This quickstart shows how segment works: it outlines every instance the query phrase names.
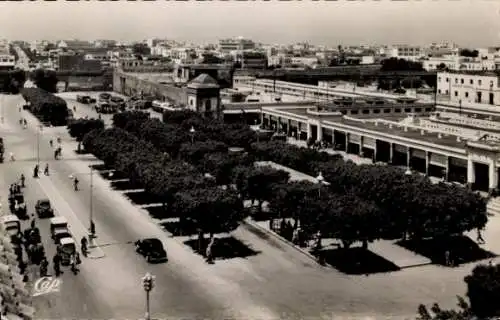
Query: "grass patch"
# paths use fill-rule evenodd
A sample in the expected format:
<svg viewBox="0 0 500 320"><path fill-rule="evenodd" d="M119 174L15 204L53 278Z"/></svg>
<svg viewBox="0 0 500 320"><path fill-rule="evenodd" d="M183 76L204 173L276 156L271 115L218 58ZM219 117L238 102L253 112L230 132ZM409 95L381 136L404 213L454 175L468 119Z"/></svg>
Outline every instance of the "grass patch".
<svg viewBox="0 0 500 320"><path fill-rule="evenodd" d="M147 192L143 191L139 191L141 192L127 192L123 194L128 198L135 204L139 205L143 205L155 203L159 203L162 201L161 200Z"/></svg>
<svg viewBox="0 0 500 320"><path fill-rule="evenodd" d="M322 252L325 262L339 271L348 274L358 275L399 271L401 269L391 262L368 250L360 247L354 247L347 249L328 249L320 251ZM318 253L312 253L317 257Z"/></svg>
<svg viewBox="0 0 500 320"><path fill-rule="evenodd" d="M478 244L468 237L463 235L440 239L432 238L415 241L410 240L398 241L396 244L416 253L426 257L436 264L445 265L445 252L449 250L450 258L454 263L455 265L477 261L492 258L497 256L493 253L482 249Z"/></svg>
<svg viewBox="0 0 500 320"><path fill-rule="evenodd" d="M231 237L217 238L215 239L214 244L212 248L212 252L214 260L222 260L236 258L244 258L256 255L260 252L255 251L234 237L230 236ZM206 250L209 240L205 239L202 246L200 251L198 238L195 239L191 239L183 242L188 246L195 252L200 255L205 256Z"/></svg>
<svg viewBox="0 0 500 320"><path fill-rule="evenodd" d="M175 212L171 210L165 210L163 206L153 206L155 207L150 207L144 208L149 214L152 218L160 220L170 218L177 218L178 214Z"/></svg>
<svg viewBox="0 0 500 320"><path fill-rule="evenodd" d="M143 188L143 187L136 183L134 183L129 180L120 180L116 181L112 181L110 184L111 187L116 190L128 190L139 189Z"/></svg>

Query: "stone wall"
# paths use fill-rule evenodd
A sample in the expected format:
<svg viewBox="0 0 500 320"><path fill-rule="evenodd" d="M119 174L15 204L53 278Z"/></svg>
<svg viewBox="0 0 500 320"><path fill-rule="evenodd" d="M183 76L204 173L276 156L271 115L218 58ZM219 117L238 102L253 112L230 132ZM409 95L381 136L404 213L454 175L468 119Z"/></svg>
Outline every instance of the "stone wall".
<svg viewBox="0 0 500 320"><path fill-rule="evenodd" d="M187 105L187 98L186 89L183 87L178 87L171 85L167 85L144 79L141 79L134 75L129 74L116 70L113 75L113 91L130 96L130 95L139 94L151 95L155 97L159 100L168 100L180 105Z"/></svg>

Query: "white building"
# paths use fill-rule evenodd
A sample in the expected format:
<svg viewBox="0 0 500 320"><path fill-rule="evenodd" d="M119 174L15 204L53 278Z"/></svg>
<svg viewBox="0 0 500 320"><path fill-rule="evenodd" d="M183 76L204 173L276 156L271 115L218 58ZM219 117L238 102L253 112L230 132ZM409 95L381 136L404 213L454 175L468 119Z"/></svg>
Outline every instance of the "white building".
<svg viewBox="0 0 500 320"><path fill-rule="evenodd" d="M373 56L361 56L361 59L360 64L374 64L375 62L375 57Z"/></svg>
<svg viewBox="0 0 500 320"><path fill-rule="evenodd" d="M467 103L474 103L500 106L500 97L499 76L497 73L477 72L438 72L437 77L437 94L441 97L447 98L451 101L456 103L460 102Z"/></svg>
<svg viewBox="0 0 500 320"><path fill-rule="evenodd" d="M495 59L488 59L478 58L464 57L452 55L447 56L439 57L431 57L427 59L422 61L423 68L428 71L432 70L436 70L441 65L443 65L450 70L459 71L491 71L496 69L496 64Z"/></svg>
<svg viewBox="0 0 500 320"><path fill-rule="evenodd" d="M425 56L425 53L423 49L419 46L399 45L401 46L394 46L388 49L383 51L391 58L406 59L404 60L414 61L418 60L424 56Z"/></svg>
<svg viewBox="0 0 500 320"><path fill-rule="evenodd" d="M256 46L254 42L252 40L243 38L244 37L237 37L239 38L227 39L223 39L219 40L219 49L221 52L228 53L232 51L254 50Z"/></svg>

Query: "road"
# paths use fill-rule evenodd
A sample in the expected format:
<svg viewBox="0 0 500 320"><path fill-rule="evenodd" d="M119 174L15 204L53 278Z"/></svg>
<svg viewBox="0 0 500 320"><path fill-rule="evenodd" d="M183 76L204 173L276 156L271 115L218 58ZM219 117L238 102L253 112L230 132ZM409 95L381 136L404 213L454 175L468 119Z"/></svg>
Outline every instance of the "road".
<svg viewBox="0 0 500 320"><path fill-rule="evenodd" d="M155 275L157 284L152 294L151 308L154 318L185 319L330 319L335 316L352 319L366 317L403 319L414 317L418 304L438 302L445 307L455 307L455 295L465 293L463 278L472 269L474 263L453 269L430 266L408 269L393 273L364 276L348 276L329 268L320 267L294 249L274 239L252 232L246 227L239 228L232 234L260 254L251 257L218 261L213 265L208 265L183 244L179 238L170 238L150 219L144 211L133 205L117 191L112 191L107 182L96 175L94 179L94 217L101 251L105 256L99 259L85 259L78 277L65 271L61 292L34 298L38 318L140 318L143 314L144 296L139 279L148 271ZM45 128L41 136L41 167L49 160L52 172L50 177L42 177L38 180L28 179L27 197L30 213L37 198L47 197L52 201L57 212L69 220L74 233L80 238L88 224L89 202L89 164L95 161L89 156L77 156L69 150L76 149L76 143L67 136L64 128ZM7 96L9 106L1 134L7 143L6 155L12 150L20 159L13 163L9 162L0 167L0 173L9 184L23 172L29 176L35 163L36 149L36 128L33 118L27 114L30 129L22 130L17 123L19 116L17 107L20 97ZM150 265L134 253L129 241L148 236L155 236L164 241L171 260L166 264ZM53 162L48 140L58 135L63 138L63 160ZM73 173L80 178L81 191L74 193L69 177ZM76 117L94 114L88 107L77 104ZM45 222L39 222L44 238L48 232ZM99 249L91 253L99 256Z"/></svg>
<svg viewBox="0 0 500 320"><path fill-rule="evenodd" d="M80 273L76 276L67 271L63 274L60 292L34 298L34 305L37 310L36 318L140 318L143 314L145 298L140 279L147 271L156 276L156 286L151 295L151 307L154 318L180 318L191 319L198 318L219 319L223 318L274 319L279 317L252 301L241 287L222 278L202 258L195 255L185 246L170 238L158 227L119 194L110 190L102 179L95 177L94 192L94 218L101 248L105 257L98 259L84 259ZM67 149L69 140L63 128L45 128L40 136L40 156L42 168L48 162L51 168L51 176L35 179L30 176L36 162L37 138L36 120L29 114L24 115L28 120L28 130L23 130L18 126L20 96L6 96L4 101L6 121L2 127L2 134L6 143L6 154L13 152L18 160L2 165L2 174L5 181L10 183L18 179L22 171L28 177L26 195L29 212L33 212L35 200L49 197L57 213L68 218L74 236L79 240L85 233L89 209L89 161L86 156L77 157ZM130 241L149 236L158 236L166 245L171 260L167 264L149 265L135 253ZM63 139L63 160L57 161L52 160L53 153L47 141L59 134ZM71 173L79 176L82 191L77 192L72 191ZM47 221L38 221L45 244L49 245ZM46 250L53 251L53 246Z"/></svg>

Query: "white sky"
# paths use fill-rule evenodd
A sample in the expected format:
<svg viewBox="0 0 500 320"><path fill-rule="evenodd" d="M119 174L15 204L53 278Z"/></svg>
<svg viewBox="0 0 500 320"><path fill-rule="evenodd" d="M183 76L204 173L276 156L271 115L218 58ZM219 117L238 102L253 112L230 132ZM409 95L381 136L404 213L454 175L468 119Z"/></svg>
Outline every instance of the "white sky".
<svg viewBox="0 0 500 320"><path fill-rule="evenodd" d="M316 1L308 0L283 2L274 0L268 2L256 1L239 2L234 0L228 2L216 1L196 2L192 0L185 2L169 1L141 2L111 1L100 2L96 0L73 2L59 0L55 2L36 1L0 2L0 38L29 40L40 39L99 39L136 40L157 37L198 42L214 42L223 37L242 36L266 43L290 43L300 41L329 45L346 44L392 44L403 43L424 44L436 41L454 41L465 46L475 46L500 45L500 0L428 0L388 1L362 0Z"/></svg>

